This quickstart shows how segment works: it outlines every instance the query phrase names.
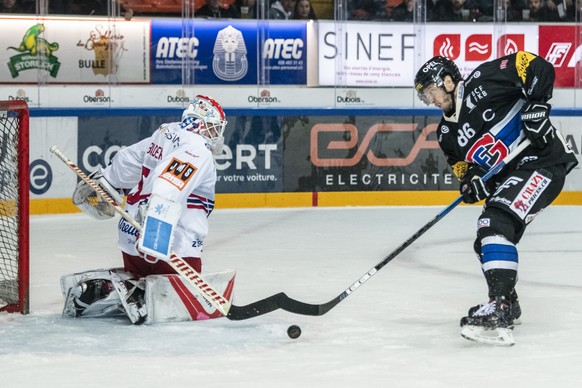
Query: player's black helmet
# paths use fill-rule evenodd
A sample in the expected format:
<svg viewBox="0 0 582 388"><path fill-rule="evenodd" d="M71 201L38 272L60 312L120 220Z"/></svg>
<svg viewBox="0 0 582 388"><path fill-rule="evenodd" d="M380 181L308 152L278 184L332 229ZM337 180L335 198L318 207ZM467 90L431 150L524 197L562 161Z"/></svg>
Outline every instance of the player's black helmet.
<svg viewBox="0 0 582 388"><path fill-rule="evenodd" d="M461 74L456 64L451 60L442 56L435 56L424 64L417 72L414 82L416 91L421 101L428 105L428 102L423 92L426 87L432 84L436 84L438 87L442 87L444 78L447 74L451 76L456 85L462 78Z"/></svg>

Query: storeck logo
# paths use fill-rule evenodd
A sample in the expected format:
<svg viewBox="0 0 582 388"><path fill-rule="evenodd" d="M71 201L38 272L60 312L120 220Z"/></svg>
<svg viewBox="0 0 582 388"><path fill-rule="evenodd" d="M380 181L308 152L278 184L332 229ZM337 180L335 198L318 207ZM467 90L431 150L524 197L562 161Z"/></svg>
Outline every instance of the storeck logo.
<svg viewBox="0 0 582 388"><path fill-rule="evenodd" d="M9 47L6 49L18 51L21 54L11 57L8 63L8 67L13 78L18 77L20 72L28 70L34 70L39 69L47 71L54 79L59 71L60 65L58 58L52 54L59 49L59 44L55 42L50 42L40 36L45 30L44 25L39 23L28 29L24 35L18 47Z"/></svg>
<svg viewBox="0 0 582 388"><path fill-rule="evenodd" d="M364 136L360 144L358 146L358 128L352 124L315 124L311 130L310 139L310 158L314 166L321 167L352 167L359 163L364 156L372 165L385 167L408 166L414 162L419 152L424 149L439 149L438 140L427 140L429 134L437 130L438 124L431 124L423 128L407 155L403 157L394 157L378 156L369 148L372 141L377 134L388 132L414 132L419 124L398 123L386 124L376 124L370 127ZM335 140L329 141L325 144L320 144L321 134L334 132L343 135L345 140ZM319 153L329 153L330 150L345 150L352 156L340 158L330 158L322 157Z"/></svg>

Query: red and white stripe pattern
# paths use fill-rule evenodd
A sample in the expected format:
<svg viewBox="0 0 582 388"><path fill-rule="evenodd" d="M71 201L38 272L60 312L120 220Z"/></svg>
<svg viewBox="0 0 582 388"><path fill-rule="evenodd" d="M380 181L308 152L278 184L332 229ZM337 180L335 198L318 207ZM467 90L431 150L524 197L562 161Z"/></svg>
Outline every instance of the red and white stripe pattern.
<svg viewBox="0 0 582 388"><path fill-rule="evenodd" d="M187 310L193 320L202 320L223 317L224 315L221 311L213 307L209 302L202 299L203 303L201 303L183 281L181 277L174 275L170 275L168 278L172 286ZM224 297L230 301L233 292L235 277L233 276L229 281L224 292Z"/></svg>
<svg viewBox="0 0 582 388"><path fill-rule="evenodd" d="M208 217L214 208L215 201L195 194L190 194L187 200L187 209L198 209L202 210L206 212Z"/></svg>

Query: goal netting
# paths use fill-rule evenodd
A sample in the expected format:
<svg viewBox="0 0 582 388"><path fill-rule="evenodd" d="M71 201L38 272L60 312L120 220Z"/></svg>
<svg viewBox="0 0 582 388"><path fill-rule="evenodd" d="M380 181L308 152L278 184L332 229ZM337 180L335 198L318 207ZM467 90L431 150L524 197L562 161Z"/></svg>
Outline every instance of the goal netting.
<svg viewBox="0 0 582 388"><path fill-rule="evenodd" d="M28 299L29 277L29 175L28 171L29 159L29 112L27 104L22 101L0 101L0 311L28 313L29 307Z"/></svg>

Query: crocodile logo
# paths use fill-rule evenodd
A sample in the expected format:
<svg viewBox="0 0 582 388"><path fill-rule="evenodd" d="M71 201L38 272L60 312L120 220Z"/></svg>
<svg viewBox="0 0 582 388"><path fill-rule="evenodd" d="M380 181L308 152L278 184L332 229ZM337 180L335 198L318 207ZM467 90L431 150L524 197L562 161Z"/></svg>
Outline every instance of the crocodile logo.
<svg viewBox="0 0 582 388"><path fill-rule="evenodd" d="M39 23L28 29L24 35L18 47L9 46L6 50L15 50L21 54L11 57L8 66L13 78L18 77L20 72L27 70L38 69L45 69L54 78L57 74L60 67L59 59L52 54L59 49L59 44L55 42L52 43L41 37L41 35L45 30L44 24Z"/></svg>

